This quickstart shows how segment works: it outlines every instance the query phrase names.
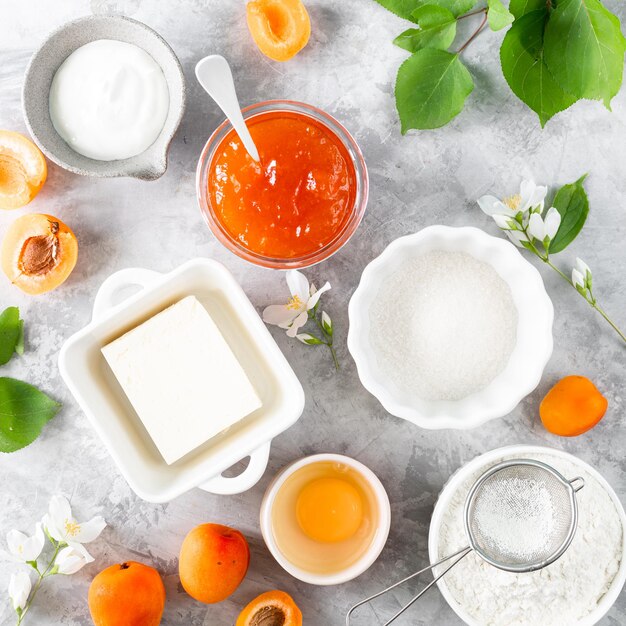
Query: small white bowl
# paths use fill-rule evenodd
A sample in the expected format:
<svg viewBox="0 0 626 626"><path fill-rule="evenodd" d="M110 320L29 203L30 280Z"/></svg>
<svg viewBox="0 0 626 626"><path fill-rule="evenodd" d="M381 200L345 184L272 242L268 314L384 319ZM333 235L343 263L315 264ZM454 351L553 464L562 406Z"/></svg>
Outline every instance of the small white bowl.
<svg viewBox="0 0 626 626"><path fill-rule="evenodd" d="M470 227L455 228L438 225L428 227L415 234L396 239L374 260L364 270L358 287L350 300L348 347L356 363L359 376L364 387L377 398L388 412L428 429L469 429L511 412L520 401L538 385L553 348L552 330L553 306L546 292L539 272L521 256L513 244L501 238L493 237L476 228ZM518 314L517 341L506 367L486 388L457 401L444 400L434 401L421 400L401 390L380 370L375 349L370 340L370 325L369 312L382 284L406 261L418 255L435 250L464 252L490 265L509 286Z"/></svg>
<svg viewBox="0 0 626 626"><path fill-rule="evenodd" d="M430 563L436 562L439 557L439 535L443 518L456 491L473 475L481 472L500 461L515 458L533 458L537 455L548 455L563 459L577 465L594 478L606 491L615 506L621 520L623 535L623 546L626 545L626 514L618 497L610 485L598 471L577 457L557 449L544 446L520 445L513 445L499 448L480 455L457 470L449 479L442 489L435 506L430 525L428 545ZM617 573L608 591L591 613L571 626L592 626L601 620L618 598L626 580L626 560L623 553L621 562ZM454 598L448 588L444 577L437 584L444 598L456 614L469 626L483 626L467 613L464 609Z"/></svg>
<svg viewBox="0 0 626 626"><path fill-rule="evenodd" d="M260 509L260 527L266 545L276 560L289 574L306 583L322 586L335 585L350 581L365 572L378 558L388 538L391 521L391 507L385 488L375 474L368 468L357 460L338 454L323 453L302 458L288 465L277 474L266 490ZM281 487L290 476L303 467L311 464L326 461L340 463L351 467L367 480L375 496L379 513L379 524L371 544L363 556L349 567L331 574L312 573L296 566L286 559L279 549L273 534L271 514L276 495Z"/></svg>
<svg viewBox="0 0 626 626"><path fill-rule="evenodd" d="M62 377L133 490L143 499L153 502L166 502L195 487L217 494L241 493L255 485L264 473L268 462L271 440L295 423L303 412L305 398L302 386L256 310L230 272L217 261L199 258L190 261L167 274L136 268L129 268L113 274L102 284L95 298L91 323L68 339L62 348L59 357L59 366ZM263 406L171 465L165 462L101 353L102 347L187 295L194 295L206 307L261 398ZM248 455L251 459L245 470L237 476L227 477L221 473ZM138 292L119 303L119 293L127 293L130 287L140 288Z"/></svg>

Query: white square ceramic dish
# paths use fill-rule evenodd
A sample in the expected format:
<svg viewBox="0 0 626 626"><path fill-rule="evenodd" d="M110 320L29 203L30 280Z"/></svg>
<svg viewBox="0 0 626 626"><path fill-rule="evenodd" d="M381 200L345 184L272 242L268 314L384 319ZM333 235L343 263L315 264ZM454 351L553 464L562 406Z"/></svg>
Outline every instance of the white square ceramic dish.
<svg viewBox="0 0 626 626"><path fill-rule="evenodd" d="M195 259L166 274L135 268L125 269L112 275L105 281L96 295L91 323L67 340L59 355L59 367L65 382L94 427L129 484L140 497L153 502L166 502L195 487L222 494L239 493L252 487L263 476L268 460L271 440L297 421L304 409L304 392L299 381L248 298L228 270L217 262L207 259ZM187 295L193 295L205 306L244 369L263 403L262 407L171 465L166 463L152 441L103 356L100 348ZM251 459L246 469L237 477L223 477L222 472L248 455ZM133 286L141 289L118 304L114 304L116 294Z"/></svg>

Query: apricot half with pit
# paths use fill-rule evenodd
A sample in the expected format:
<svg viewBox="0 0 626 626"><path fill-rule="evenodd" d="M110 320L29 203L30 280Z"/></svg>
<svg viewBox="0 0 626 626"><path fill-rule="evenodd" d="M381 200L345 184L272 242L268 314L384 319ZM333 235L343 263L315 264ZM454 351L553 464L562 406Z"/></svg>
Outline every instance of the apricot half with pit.
<svg viewBox="0 0 626 626"><path fill-rule="evenodd" d="M273 590L260 595L249 603L240 614L238 618L235 626L302 626L302 613L289 594L278 590Z"/></svg>
<svg viewBox="0 0 626 626"><path fill-rule="evenodd" d="M12 223L4 237L0 254L2 269L12 283L26 293L33 295L45 293L61 285L71 273L77 261L78 245L75 235L67 225L57 218L47 214L29 214L19 218Z"/></svg>
<svg viewBox="0 0 626 626"><path fill-rule="evenodd" d="M43 185L47 177L47 163L39 148L23 135L12 131L0 130L0 209L15 209L23 206L30 202L37 194Z"/></svg>

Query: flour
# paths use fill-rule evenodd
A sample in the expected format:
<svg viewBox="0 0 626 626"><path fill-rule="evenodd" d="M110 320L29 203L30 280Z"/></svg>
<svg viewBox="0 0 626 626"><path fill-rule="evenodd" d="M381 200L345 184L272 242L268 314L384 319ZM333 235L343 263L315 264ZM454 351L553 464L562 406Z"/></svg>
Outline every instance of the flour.
<svg viewBox="0 0 626 626"><path fill-rule="evenodd" d="M474 519L482 541L486 542L489 554L502 555L507 561L513 557L513 562L534 562L537 554L544 554L551 544L550 540L555 528L555 511L550 494L546 486L533 479L515 477L501 480L490 480L477 494L474 505Z"/></svg>
<svg viewBox="0 0 626 626"><path fill-rule="evenodd" d="M586 486L577 493L579 516L577 532L571 545L565 554L552 565L533 573L515 574L502 571L488 564L472 552L445 576L444 583L457 603L480 624L486 626L572 626L595 609L608 590L618 570L622 556L623 529L618 513L610 497L601 485L580 466L564 459L541 454L531 457L551 465L567 478L582 476ZM463 511L466 497L471 487L486 467L472 476L457 490L443 519L439 537L439 557L448 555L467 545L463 522ZM517 455L505 459L521 457Z"/></svg>

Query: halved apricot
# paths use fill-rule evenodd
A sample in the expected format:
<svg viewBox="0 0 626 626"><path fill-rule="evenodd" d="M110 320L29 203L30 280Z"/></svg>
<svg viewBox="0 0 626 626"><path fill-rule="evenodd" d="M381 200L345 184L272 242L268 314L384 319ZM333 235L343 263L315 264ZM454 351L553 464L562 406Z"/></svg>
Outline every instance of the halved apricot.
<svg viewBox="0 0 626 626"><path fill-rule="evenodd" d="M301 0L251 0L247 5L246 10L248 27L255 42L263 54L276 61L287 61L297 54L308 42L311 30L309 15Z"/></svg>
<svg viewBox="0 0 626 626"><path fill-rule="evenodd" d="M16 209L28 204L37 194L47 179L47 164L43 155L37 146L23 135L12 131L0 130L0 209Z"/></svg>
<svg viewBox="0 0 626 626"><path fill-rule="evenodd" d="M302 626L302 613L289 594L277 590L273 590L260 595L249 603L240 614L238 618L235 626Z"/></svg>
<svg viewBox="0 0 626 626"><path fill-rule="evenodd" d="M28 214L19 218L12 223L3 239L0 256L3 270L11 282L25 292L32 295L41 294L56 288L64 282L72 271L77 261L78 245L75 235L67 225L57 218L47 214Z"/></svg>

